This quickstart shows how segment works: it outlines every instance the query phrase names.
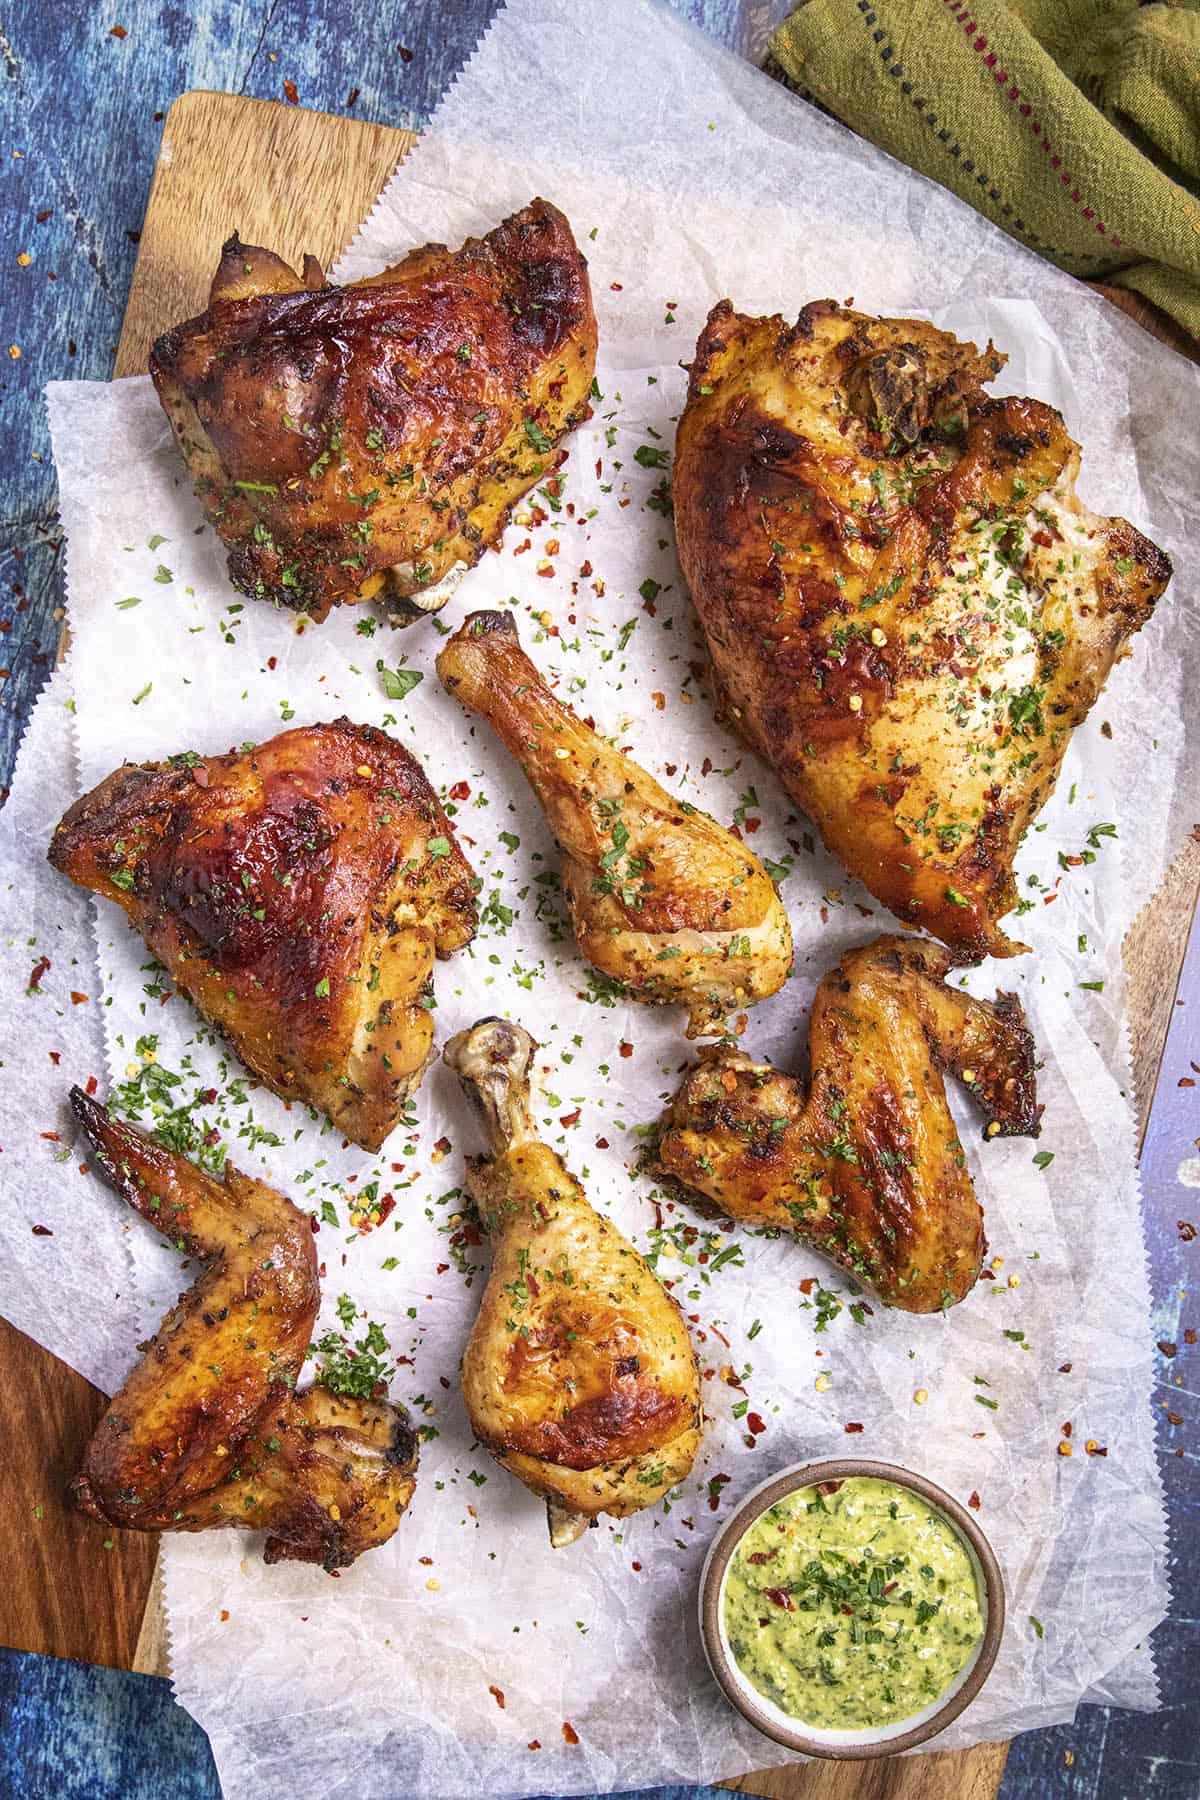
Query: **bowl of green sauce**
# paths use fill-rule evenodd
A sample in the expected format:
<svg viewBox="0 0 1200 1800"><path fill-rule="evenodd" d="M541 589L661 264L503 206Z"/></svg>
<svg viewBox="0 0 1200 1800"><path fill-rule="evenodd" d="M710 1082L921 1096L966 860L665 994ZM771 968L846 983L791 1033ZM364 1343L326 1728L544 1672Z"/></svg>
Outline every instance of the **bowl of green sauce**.
<svg viewBox="0 0 1200 1800"><path fill-rule="evenodd" d="M971 1513L937 1484L900 1466L861 1459L844 1459L794 1467L769 1479L746 1498L713 1542L700 1583L700 1621L709 1667L728 1700L763 1734L805 1755L859 1760L901 1752L940 1732L975 1697L992 1668L1003 1632L1005 1601L1002 1577L992 1548Z"/></svg>

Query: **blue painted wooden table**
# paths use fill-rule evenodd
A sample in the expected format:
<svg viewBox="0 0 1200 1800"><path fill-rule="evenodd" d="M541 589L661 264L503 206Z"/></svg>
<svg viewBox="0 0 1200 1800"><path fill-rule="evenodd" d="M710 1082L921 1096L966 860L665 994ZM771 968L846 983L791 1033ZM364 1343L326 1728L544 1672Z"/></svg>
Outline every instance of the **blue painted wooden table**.
<svg viewBox="0 0 1200 1800"><path fill-rule="evenodd" d="M204 86L420 128L496 9L496 0L380 0L356 22L343 0L215 0L193 10L169 0L10 0L3 49L7 72L2 179L5 217L3 356L6 492L0 531L6 598L0 600L0 785L8 781L23 724L53 660L62 597L55 486L40 390L48 379L109 377L165 112L179 92ZM1200 1656L1194 1600L1200 1558L1194 1454L1184 1435L1196 1412L1185 1371L1186 1220L1200 1212L1194 1190L1178 1186L1178 1158L1196 1132L1190 1092L1200 1004L1200 933L1194 938L1175 1013L1144 1162L1160 1363L1158 1405L1173 1530L1173 1615L1154 1636L1166 1708L1154 1716L1087 1707L1076 1724L1016 1740L1000 1796L1070 1796L1072 1800L1185 1800L1200 1794ZM157 1679L0 1649L0 1795L32 1800L216 1800L219 1791L206 1740ZM787 0L675 0L676 6L732 48L755 55ZM716 1790L657 1790L658 1796L708 1793Z"/></svg>

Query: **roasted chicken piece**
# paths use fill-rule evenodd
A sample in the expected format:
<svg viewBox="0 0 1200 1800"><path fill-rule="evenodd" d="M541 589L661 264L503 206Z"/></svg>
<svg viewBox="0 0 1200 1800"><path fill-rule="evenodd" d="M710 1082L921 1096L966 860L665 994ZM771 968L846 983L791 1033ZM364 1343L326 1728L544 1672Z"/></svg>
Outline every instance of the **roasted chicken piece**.
<svg viewBox="0 0 1200 1800"><path fill-rule="evenodd" d="M817 987L810 1032L810 1084L733 1050L713 1048L688 1075L665 1117L656 1156L658 1169L735 1219L792 1232L837 1261L888 1305L919 1314L947 1308L966 1296L978 1277L986 1247L983 1217L945 1095L942 1070L950 1069L979 1102L987 1122L983 1136L1038 1135L1040 1111L1035 1094L1035 1050L1018 999L1004 994L991 1004L942 984L953 957L926 939L884 937L846 954Z"/></svg>
<svg viewBox="0 0 1200 1800"><path fill-rule="evenodd" d="M1093 515L1074 495L1080 453L1055 409L1034 399L988 399L982 390L1006 360L919 321L870 317L822 300L804 307L796 323L738 315L726 300L714 308L699 339L675 453L672 497L681 561L714 663L721 709L819 827L831 852L902 920L943 940L962 962L1020 952L997 922L1017 901L1012 867L1023 834L1051 792L1073 728L1085 718L1128 638L1147 620L1172 571L1165 555L1123 519Z"/></svg>
<svg viewBox="0 0 1200 1800"><path fill-rule="evenodd" d="M531 1113L529 1081L535 1042L522 1027L491 1017L452 1038L443 1053L484 1122L490 1155L468 1160L467 1184L492 1244L492 1269L462 1362L462 1389L472 1429L498 1462L547 1502L551 1541L556 1548L574 1541L601 1512L622 1517L652 1504L688 1474L698 1449L702 1423L698 1364L680 1311L631 1244L591 1207L579 1184L554 1152L538 1139Z"/></svg>
<svg viewBox="0 0 1200 1800"><path fill-rule="evenodd" d="M165 333L152 348L150 372L207 516L229 549L229 577L240 591L323 619L334 605L380 596L399 624L445 603L450 571L472 566L498 540L512 503L559 465L564 435L588 415L597 330L584 259L561 212L540 199L454 253L437 244L414 250L394 268L345 288L330 287L317 260L308 256L301 276L269 250L226 242L205 313Z"/></svg>
<svg viewBox="0 0 1200 1800"><path fill-rule="evenodd" d="M396 1124L433 1051L432 966L474 936L476 882L434 793L414 758L385 733L345 721L289 730L256 748L206 758L187 751L164 762L120 768L72 806L56 829L48 859L78 884L118 903L187 996L228 1038L250 1071L278 1093L311 1104L364 1149L377 1151Z"/></svg>
<svg viewBox="0 0 1200 1800"><path fill-rule="evenodd" d="M98 1425L71 1489L81 1510L116 1526L145 1531L195 1531L227 1525L267 1531L264 1561L298 1560L337 1570L392 1536L415 1488L418 1441L405 1409L373 1397L338 1396L318 1386L296 1393L320 1300L315 1244L307 1215L271 1187L227 1166L221 1180L115 1117L76 1086L70 1102L93 1148L90 1158L120 1195L167 1239L207 1266L173 1309Z"/></svg>
<svg viewBox="0 0 1200 1800"><path fill-rule="evenodd" d="M551 692L523 650L509 614L480 612L470 616L437 655L437 669L446 688L490 724L521 764L563 853L562 878L576 939L583 955L603 974L625 985L634 999L689 1008L688 1036L721 1031L728 1013L771 995L783 985L791 968L792 944L787 915L773 883L758 858L709 816L670 794L644 770L606 742Z"/></svg>

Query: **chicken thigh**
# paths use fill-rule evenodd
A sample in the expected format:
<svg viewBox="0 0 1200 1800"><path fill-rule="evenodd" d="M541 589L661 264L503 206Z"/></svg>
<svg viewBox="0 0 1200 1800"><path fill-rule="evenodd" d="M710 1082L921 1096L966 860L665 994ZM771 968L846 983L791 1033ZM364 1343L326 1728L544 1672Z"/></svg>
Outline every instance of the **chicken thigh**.
<svg viewBox="0 0 1200 1800"><path fill-rule="evenodd" d="M48 859L76 883L118 903L189 999L227 1036L246 1066L277 1093L312 1104L361 1147L376 1151L394 1128L432 1053L431 974L435 955L446 957L474 936L476 883L435 794L413 756L383 732L342 721L286 731L260 746L207 758L188 751L164 762L120 768L72 806L55 831Z"/></svg>
<svg viewBox="0 0 1200 1800"><path fill-rule="evenodd" d="M320 1299L315 1245L308 1217L274 1189L227 1166L222 1181L161 1145L74 1088L71 1105L92 1146L92 1160L122 1197L171 1242L207 1266L169 1314L96 1428L71 1489L81 1510L125 1529L193 1531L228 1525L267 1531L264 1561L299 1560L338 1570L392 1536L415 1488L418 1442L405 1410L374 1397L341 1397L317 1386L296 1394Z"/></svg>
<svg viewBox="0 0 1200 1800"><path fill-rule="evenodd" d="M791 930L777 890L758 858L709 816L666 792L647 772L608 744L552 693L519 645L515 624L507 613L477 613L468 618L437 656L438 673L447 689L490 724L521 764L563 853L563 882L578 946L589 962L640 1000L689 1008L688 1036L722 1031L728 1013L777 992L791 971Z"/></svg>
<svg viewBox="0 0 1200 1800"><path fill-rule="evenodd" d="M163 334L152 348L150 372L205 512L229 550L229 576L239 591L323 619L333 606L378 597L400 623L445 603L448 573L472 566L499 536L512 503L560 464L562 438L588 415L597 336L585 264L563 215L540 198L454 253L434 244L411 252L399 265L345 288L331 287L312 256L299 277L272 251L227 241L205 313Z"/></svg>
<svg viewBox="0 0 1200 1800"><path fill-rule="evenodd" d="M701 1429L700 1382L696 1358L680 1310L630 1243L591 1207L579 1184L552 1150L538 1139L531 1113L529 1083L534 1041L521 1027L493 1017L452 1038L443 1053L484 1122L490 1155L468 1160L468 1186L492 1245L492 1269L462 1363L463 1393L472 1429L497 1460L547 1503L551 1540L555 1548L573 1542L601 1512L621 1517L651 1505L687 1475L697 1452Z"/></svg>
<svg viewBox="0 0 1200 1800"><path fill-rule="evenodd" d="M1012 868L1023 834L1052 791L1072 730L1084 720L1128 639L1148 618L1171 573L1167 557L1125 520L1091 514L1074 494L1080 453L1054 408L1029 398L988 399L983 390L1006 360L919 321L868 317L823 300L804 307L796 323L737 315L726 300L713 310L699 339L676 445L672 497L681 561L712 657L723 712L820 828L830 851L902 920L943 940L962 962L1020 952L998 923L1017 901Z"/></svg>
<svg viewBox="0 0 1200 1800"><path fill-rule="evenodd" d="M810 1033L811 1081L807 1084L733 1050L715 1049L689 1073L664 1119L657 1154L657 1168L733 1218L793 1233L832 1257L890 1306L919 1314L947 1308L966 1296L978 1277L986 1247L983 1216L946 1098L941 1071L950 1069L985 1111L985 1137L1038 1134L1034 1049L1018 1000L1006 995L989 1004L943 983L952 962L949 952L923 939L885 937L849 953L822 979L814 1003Z"/></svg>

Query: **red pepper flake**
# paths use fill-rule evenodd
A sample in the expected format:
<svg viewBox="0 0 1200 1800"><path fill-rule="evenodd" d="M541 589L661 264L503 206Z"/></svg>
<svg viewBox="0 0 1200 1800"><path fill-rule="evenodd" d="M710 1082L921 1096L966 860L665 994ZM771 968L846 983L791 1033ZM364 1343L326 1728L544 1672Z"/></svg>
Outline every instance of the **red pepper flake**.
<svg viewBox="0 0 1200 1800"><path fill-rule="evenodd" d="M811 1294L816 1284L816 1279L812 1277L804 1278L799 1282L800 1291L807 1296Z"/></svg>
<svg viewBox="0 0 1200 1800"><path fill-rule="evenodd" d="M489 1685L488 1691L494 1698L499 1708L504 1711L506 1705L506 1698L503 1690L495 1685Z"/></svg>
<svg viewBox="0 0 1200 1800"><path fill-rule="evenodd" d="M40 991L40 984L42 979L52 966L51 960L47 957L43 956L34 966L31 972L27 986L27 991L32 992Z"/></svg>
<svg viewBox="0 0 1200 1800"><path fill-rule="evenodd" d="M127 28L122 25L116 25L110 29L109 35L120 40L125 39L128 35Z"/></svg>
<svg viewBox="0 0 1200 1800"><path fill-rule="evenodd" d="M864 1427L861 1422L850 1422L845 1425L844 1429L847 1434L863 1433Z"/></svg>
<svg viewBox="0 0 1200 1800"><path fill-rule="evenodd" d="M773 1587L762 1590L765 1597L778 1607L786 1611L795 1612L795 1605L787 1590L779 1587Z"/></svg>
<svg viewBox="0 0 1200 1800"><path fill-rule="evenodd" d="M1066 1438L1072 1437L1072 1425L1070 1421L1062 1423L1061 1430L1061 1435Z"/></svg>
<svg viewBox="0 0 1200 1800"><path fill-rule="evenodd" d="M598 1137L595 1141L595 1148L598 1150L608 1150L610 1141L603 1137Z"/></svg>
<svg viewBox="0 0 1200 1800"><path fill-rule="evenodd" d="M750 1434L755 1437L762 1434L766 1429L765 1423L759 1414L755 1412L749 1412L745 1421Z"/></svg>
<svg viewBox="0 0 1200 1800"><path fill-rule="evenodd" d="M1166 1340L1159 1340L1156 1347L1166 1358L1174 1358L1177 1353L1177 1343Z"/></svg>
<svg viewBox="0 0 1200 1800"><path fill-rule="evenodd" d="M50 1236L55 1235L51 1229L39 1224L34 1224L31 1228L32 1234L38 1236Z"/></svg>
<svg viewBox="0 0 1200 1800"><path fill-rule="evenodd" d="M72 1004L79 1005L88 1003L88 996L80 991L71 990L70 997Z"/></svg>
<svg viewBox="0 0 1200 1800"><path fill-rule="evenodd" d="M568 1721L564 1721L562 1725L562 1734L565 1741L568 1745L573 1746L578 1745L580 1741L579 1736L575 1729Z"/></svg>
<svg viewBox="0 0 1200 1800"><path fill-rule="evenodd" d="M43 1131L40 1135L42 1139L57 1143L61 1143L61 1135L54 1131Z"/></svg>
<svg viewBox="0 0 1200 1800"><path fill-rule="evenodd" d="M726 1474L718 1474L711 1478L708 1484L708 1504L711 1511L716 1512L719 1508L721 1497L721 1490L732 1478Z"/></svg>
<svg viewBox="0 0 1200 1800"><path fill-rule="evenodd" d="M581 565L579 569L579 574L581 578L591 577L593 571L593 567L590 560L585 560Z"/></svg>
<svg viewBox="0 0 1200 1800"><path fill-rule="evenodd" d="M470 797L471 789L468 783L464 780L459 780L449 790L449 799L456 801L465 801Z"/></svg>
<svg viewBox="0 0 1200 1800"><path fill-rule="evenodd" d="M1197 1234L1197 1228L1193 1223L1183 1220L1178 1220L1177 1225L1181 1241L1190 1242L1194 1240Z"/></svg>
<svg viewBox="0 0 1200 1800"><path fill-rule="evenodd" d="M298 105L299 101L298 91L295 82L287 78L283 84L283 90L286 98L289 103L294 105Z"/></svg>
<svg viewBox="0 0 1200 1800"><path fill-rule="evenodd" d="M1192 1328L1186 1328L1183 1335L1184 1343L1189 1346L1194 1346L1197 1342L1197 1332Z"/></svg>
<svg viewBox="0 0 1200 1800"><path fill-rule="evenodd" d="M973 1490L968 1500L968 1505L975 1510L979 1510L981 1506L981 1499L977 1490Z"/></svg>
<svg viewBox="0 0 1200 1800"><path fill-rule="evenodd" d="M47 1054L55 1067L59 1067L61 1060L61 1053L57 1051L51 1051Z"/></svg>
<svg viewBox="0 0 1200 1800"><path fill-rule="evenodd" d="M623 291L623 284L616 282L610 284L611 291L618 292Z"/></svg>
<svg viewBox="0 0 1200 1800"><path fill-rule="evenodd" d="M1058 1367L1058 1372L1066 1374L1072 1372L1073 1364L1068 1362Z"/></svg>
<svg viewBox="0 0 1200 1800"><path fill-rule="evenodd" d="M401 59L406 65L412 62L414 53L411 49L402 45L398 47L398 53Z"/></svg>
<svg viewBox="0 0 1200 1800"><path fill-rule="evenodd" d="M642 1570L642 1565L640 1561L634 1560L631 1564L632 1571L640 1573Z"/></svg>
<svg viewBox="0 0 1200 1800"><path fill-rule="evenodd" d="M1180 1077L1177 1084L1179 1088L1184 1088L1188 1089L1195 1088L1196 1082L1194 1078L1190 1077Z"/></svg>
<svg viewBox="0 0 1200 1800"><path fill-rule="evenodd" d="M533 1751L537 1751L541 1749L541 1744L539 1740L535 1739L529 1742L527 1746L528 1750Z"/></svg>
<svg viewBox="0 0 1200 1800"><path fill-rule="evenodd" d="M439 1263L436 1267L435 1272L440 1275L442 1273L447 1272L450 1266L448 1263Z"/></svg>
<svg viewBox="0 0 1200 1800"><path fill-rule="evenodd" d="M574 1112L569 1114L560 1116L560 1124L565 1128L569 1128L578 1124L581 1116L581 1109L577 1108Z"/></svg>
<svg viewBox="0 0 1200 1800"><path fill-rule="evenodd" d="M623 1039L619 1045L619 1053L622 1058L631 1058L634 1052L634 1047L632 1043Z"/></svg>

